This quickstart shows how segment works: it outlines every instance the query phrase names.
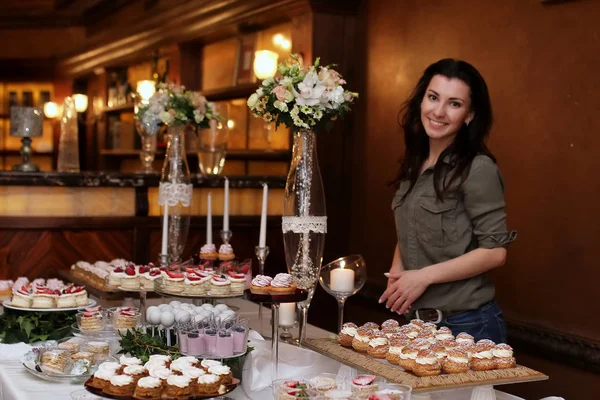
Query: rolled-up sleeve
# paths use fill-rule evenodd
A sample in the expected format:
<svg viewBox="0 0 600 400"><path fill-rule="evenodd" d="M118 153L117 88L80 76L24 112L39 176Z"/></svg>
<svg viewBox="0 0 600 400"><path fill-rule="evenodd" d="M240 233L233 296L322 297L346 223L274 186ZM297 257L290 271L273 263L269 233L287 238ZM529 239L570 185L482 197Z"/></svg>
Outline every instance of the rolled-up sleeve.
<svg viewBox="0 0 600 400"><path fill-rule="evenodd" d="M496 165L489 157L479 156L474 161L468 176L462 186L465 209L471 220L473 227L473 232L477 239L480 248L490 248L505 247L517 237L516 231L507 231L504 195L504 184L499 170Z"/></svg>

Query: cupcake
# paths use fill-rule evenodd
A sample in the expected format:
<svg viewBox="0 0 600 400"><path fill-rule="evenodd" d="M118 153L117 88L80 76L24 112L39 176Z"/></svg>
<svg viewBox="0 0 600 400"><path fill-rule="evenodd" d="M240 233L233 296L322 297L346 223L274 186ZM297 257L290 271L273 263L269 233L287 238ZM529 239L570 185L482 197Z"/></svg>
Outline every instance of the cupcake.
<svg viewBox="0 0 600 400"><path fill-rule="evenodd" d="M191 378L187 376L181 375L172 375L167 378L165 388L164 394L166 394L166 397L173 398L190 397L192 394Z"/></svg>
<svg viewBox="0 0 600 400"><path fill-rule="evenodd" d="M150 376L146 376L148 377L143 377L138 380L135 388L133 396L137 399L155 399L160 398L162 390L163 382L161 379Z"/></svg>
<svg viewBox="0 0 600 400"><path fill-rule="evenodd" d="M180 293L184 292L185 288L185 274L173 271L164 271L162 279L162 286L164 291L170 293Z"/></svg>
<svg viewBox="0 0 600 400"><path fill-rule="evenodd" d="M506 344L502 343L495 346L492 352L493 354L493 360L495 363L495 367L498 369L514 368L516 365L516 361L513 355L513 351L512 347Z"/></svg>
<svg viewBox="0 0 600 400"><path fill-rule="evenodd" d="M99 368L94 374L92 379L87 385L93 388L104 390L110 383L111 378L116 375L115 370L109 369L103 369Z"/></svg>
<svg viewBox="0 0 600 400"><path fill-rule="evenodd" d="M474 342L474 337L468 333L462 332L456 336L456 342L460 344L466 343L469 344L473 344Z"/></svg>
<svg viewBox="0 0 600 400"><path fill-rule="evenodd" d="M389 343L388 339L386 335L383 331L375 331L371 337L367 351L367 354L372 357L377 358L384 359L389 349Z"/></svg>
<svg viewBox="0 0 600 400"><path fill-rule="evenodd" d="M110 383L103 389L104 393L115 396L130 396L133 394L135 387L135 382L132 376L126 375L115 375L110 378Z"/></svg>
<svg viewBox="0 0 600 400"><path fill-rule="evenodd" d="M271 283L273 279L269 276L263 275L258 275L252 280L250 289L252 293L257 294L268 294L271 287Z"/></svg>
<svg viewBox="0 0 600 400"><path fill-rule="evenodd" d="M476 371L482 371L491 370L495 368L495 364L493 352L495 345L492 341L488 340L481 340L473 347L473 354L471 360L471 368Z"/></svg>
<svg viewBox="0 0 600 400"><path fill-rule="evenodd" d="M447 351L447 357L442 362L442 368L444 372L448 374L452 374L468 372L470 368L468 355L463 351L456 349L451 349Z"/></svg>
<svg viewBox="0 0 600 400"><path fill-rule="evenodd" d="M375 375L359 375L352 379L351 384L351 391L357 396L363 398L373 394L379 389L379 385L375 381Z"/></svg>
<svg viewBox="0 0 600 400"><path fill-rule="evenodd" d="M231 295L242 295L245 289L246 285L246 275L242 273L237 273L233 271L228 271L228 278L231 283Z"/></svg>
<svg viewBox="0 0 600 400"><path fill-rule="evenodd" d="M207 375L200 376L197 380L197 393L200 395L205 395L214 394L218 393L220 385L220 379L218 376L211 374L205 374Z"/></svg>
<svg viewBox="0 0 600 400"><path fill-rule="evenodd" d="M230 367L223 365L217 365L209 368L208 373L211 374L216 375L219 379L220 384L227 385L232 383L232 375Z"/></svg>
<svg viewBox="0 0 600 400"><path fill-rule="evenodd" d="M235 259L235 255L233 251L232 246L229 244L222 244L219 249L218 254L218 259L222 261L232 260Z"/></svg>
<svg viewBox="0 0 600 400"><path fill-rule="evenodd" d="M415 366L415 361L417 357L419 350L415 345L409 344L403 348L399 356L398 365L407 371L411 371Z"/></svg>
<svg viewBox="0 0 600 400"><path fill-rule="evenodd" d="M357 329L356 335L354 337L352 343L352 347L356 350L360 352L367 352L371 338L374 334L374 332L371 328L362 327Z"/></svg>
<svg viewBox="0 0 600 400"><path fill-rule="evenodd" d="M289 294L294 293L296 289L296 285L293 283L293 279L291 275L286 273L279 273L272 279L271 286L269 292L273 295Z"/></svg>
<svg viewBox="0 0 600 400"><path fill-rule="evenodd" d="M439 341L444 340L454 340L454 337L451 331L448 327L440 327L435 334L435 339Z"/></svg>
<svg viewBox="0 0 600 400"><path fill-rule="evenodd" d="M392 364L396 365L400 365L400 355L403 349L410 344L410 340L404 336L398 334L394 334L389 338L390 346L387 354L386 355L386 360Z"/></svg>
<svg viewBox="0 0 600 400"><path fill-rule="evenodd" d="M441 365L438 360L434 351L428 349L420 350L417 355L414 366L412 370L414 374L420 377L429 376L435 376L441 374Z"/></svg>
<svg viewBox="0 0 600 400"><path fill-rule="evenodd" d="M142 365L129 365L125 367L124 366L122 374L130 376L134 378L134 382L137 382L141 378L147 375L146 370Z"/></svg>
<svg viewBox="0 0 600 400"><path fill-rule="evenodd" d="M389 337L398 331L399 327L399 322L393 319L389 319L384 322L383 322L381 326L381 330Z"/></svg>
<svg viewBox="0 0 600 400"><path fill-rule="evenodd" d="M357 325L351 322L343 323L342 329L338 335L338 340L341 345L347 347L351 347L353 339L357 331Z"/></svg>
<svg viewBox="0 0 600 400"><path fill-rule="evenodd" d="M222 363L218 361L214 360L206 359L201 361L201 368L205 370L208 374L209 369L214 366L218 366L222 365Z"/></svg>
<svg viewBox="0 0 600 400"><path fill-rule="evenodd" d="M231 281L227 277L223 276L219 276L213 275L210 282L210 289L209 291L211 295L216 296L225 296L230 295L231 291Z"/></svg>
<svg viewBox="0 0 600 400"><path fill-rule="evenodd" d="M218 255L216 247L214 244L206 244L201 247L199 255L200 258L206 260L216 260L218 257Z"/></svg>

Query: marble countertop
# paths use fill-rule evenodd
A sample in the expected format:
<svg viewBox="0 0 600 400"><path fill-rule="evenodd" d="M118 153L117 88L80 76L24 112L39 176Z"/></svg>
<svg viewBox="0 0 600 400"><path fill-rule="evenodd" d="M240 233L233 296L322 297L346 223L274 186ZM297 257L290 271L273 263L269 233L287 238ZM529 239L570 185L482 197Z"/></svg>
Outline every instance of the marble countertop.
<svg viewBox="0 0 600 400"><path fill-rule="evenodd" d="M159 173L149 174L112 172L108 171L94 171L75 173L47 172L33 172L29 173L6 171L0 173L0 186L51 186L74 187L157 187L161 178ZM285 188L286 177L278 176L229 176L230 188L260 188L264 182L272 188ZM191 177L194 187L223 187L223 176L209 177L193 174Z"/></svg>

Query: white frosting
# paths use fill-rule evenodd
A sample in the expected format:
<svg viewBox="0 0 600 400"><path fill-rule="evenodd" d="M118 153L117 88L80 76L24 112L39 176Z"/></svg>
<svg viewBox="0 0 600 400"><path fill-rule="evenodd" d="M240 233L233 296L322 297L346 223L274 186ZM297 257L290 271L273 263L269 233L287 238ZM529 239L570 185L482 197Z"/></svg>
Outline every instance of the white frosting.
<svg viewBox="0 0 600 400"><path fill-rule="evenodd" d="M474 339L470 338L464 338L460 337L462 338L458 338L457 337L456 342L460 344L466 343L468 344L472 344L474 343Z"/></svg>
<svg viewBox="0 0 600 400"><path fill-rule="evenodd" d="M396 354L401 354L402 350L405 347L403 346L394 346L389 348L389 353Z"/></svg>
<svg viewBox="0 0 600 400"><path fill-rule="evenodd" d="M94 377L107 381L110 381L113 376L115 376L115 371L110 369L99 369L95 372Z"/></svg>
<svg viewBox="0 0 600 400"><path fill-rule="evenodd" d="M258 275L251 281L252 285L259 287L265 287L270 286L273 279L271 277L264 275Z"/></svg>
<svg viewBox="0 0 600 400"><path fill-rule="evenodd" d="M220 366L213 366L209 368L209 372L210 374L219 375L227 375L232 372L231 371L230 367L222 365L218 365Z"/></svg>
<svg viewBox="0 0 600 400"><path fill-rule="evenodd" d="M182 356L184 357L180 357L175 361L186 362L192 364L196 363L198 361L196 357L190 356Z"/></svg>
<svg viewBox="0 0 600 400"><path fill-rule="evenodd" d="M125 375L114 375L110 380L111 385L116 386L123 386L131 384L133 382L133 378L131 376Z"/></svg>
<svg viewBox="0 0 600 400"><path fill-rule="evenodd" d="M137 383L138 387L145 388L156 388L160 386L161 384L161 379L155 377L149 376L148 377L144 377L140 379Z"/></svg>
<svg viewBox="0 0 600 400"><path fill-rule="evenodd" d="M158 363L164 364L172 359L170 358L172 357L165 355L150 355L149 360L148 362L151 363L160 362Z"/></svg>
<svg viewBox="0 0 600 400"><path fill-rule="evenodd" d="M183 277L177 278L173 278L165 274L163 277L163 279L168 281L175 282L180 282L184 281L185 278Z"/></svg>
<svg viewBox="0 0 600 400"><path fill-rule="evenodd" d="M113 372L120 368L121 366L119 363L115 362L105 362L101 364L100 364L98 368L98 370L102 370L113 371Z"/></svg>
<svg viewBox="0 0 600 400"><path fill-rule="evenodd" d="M208 254L215 253L217 252L216 247L214 244L206 244L201 247L200 252L202 254Z"/></svg>
<svg viewBox="0 0 600 400"><path fill-rule="evenodd" d="M400 358L405 360L408 359L416 360L418 352L419 351L413 351L409 353L400 353Z"/></svg>
<svg viewBox="0 0 600 400"><path fill-rule="evenodd" d="M513 356L513 352L512 350L504 349L494 349L493 351L493 355L494 357L503 358L509 358Z"/></svg>
<svg viewBox="0 0 600 400"><path fill-rule="evenodd" d="M436 356L438 359L447 357L447 352L444 350L439 350L441 351L436 351Z"/></svg>
<svg viewBox="0 0 600 400"><path fill-rule="evenodd" d="M407 335L407 336L412 339L416 338L418 335L418 331L411 331L405 334Z"/></svg>
<svg viewBox="0 0 600 400"><path fill-rule="evenodd" d="M160 274L154 275L155 276L150 275L150 272L147 272L143 274L144 278L150 280L154 281L156 279L161 276Z"/></svg>
<svg viewBox="0 0 600 400"><path fill-rule="evenodd" d="M145 367L141 365L130 365L126 367L125 367L123 371L124 374L131 375L139 375L144 373L145 371Z"/></svg>
<svg viewBox="0 0 600 400"><path fill-rule="evenodd" d="M211 367L216 366L222 365L222 363L218 361L206 359L201 362L201 366L208 369Z"/></svg>
<svg viewBox="0 0 600 400"><path fill-rule="evenodd" d="M416 363L424 365L432 365L438 363L438 361L436 357L417 357L416 359Z"/></svg>
<svg viewBox="0 0 600 400"><path fill-rule="evenodd" d="M191 367L187 368L183 371L184 375L185 375L191 378L195 379L201 376L206 374L206 372L202 369L194 367Z"/></svg>
<svg viewBox="0 0 600 400"><path fill-rule="evenodd" d="M198 285L203 284L210 278L203 278L196 280L189 280L187 277L184 282L187 285Z"/></svg>
<svg viewBox="0 0 600 400"><path fill-rule="evenodd" d="M142 363L143 362L139 359L135 357L127 357L124 355L122 355L119 360L122 365L128 365L126 366L135 365L141 365Z"/></svg>
<svg viewBox="0 0 600 400"><path fill-rule="evenodd" d="M164 366L159 366L161 367L156 367L148 370L150 376L162 379L166 379L170 376L172 375L172 371Z"/></svg>
<svg viewBox="0 0 600 400"><path fill-rule="evenodd" d="M282 288L289 287L293 284L293 279L291 275L286 273L278 273L275 277L271 283L272 288L273 287L278 287Z"/></svg>
<svg viewBox="0 0 600 400"><path fill-rule="evenodd" d="M217 281L214 279L211 280L211 284L215 286L224 286L232 284L228 278L223 278L226 280L222 281Z"/></svg>
<svg viewBox="0 0 600 400"><path fill-rule="evenodd" d="M464 357L447 356L447 360L450 361L457 363L464 364L468 363L468 358Z"/></svg>
<svg viewBox="0 0 600 400"><path fill-rule="evenodd" d="M357 329L357 328L351 326L347 326L342 329L341 333L354 337L356 335Z"/></svg>
<svg viewBox="0 0 600 400"><path fill-rule="evenodd" d="M198 378L198 383L201 384L211 384L215 383L219 381L219 377L215 376L217 375L209 374L205 374L207 375L203 375Z"/></svg>
<svg viewBox="0 0 600 400"><path fill-rule="evenodd" d="M389 342L387 338L381 338L377 337L379 338L374 338L370 340L369 345L369 346L374 347L385 345L388 345L389 343Z"/></svg>
<svg viewBox="0 0 600 400"><path fill-rule="evenodd" d="M174 386L176 386L182 388L189 386L191 379L190 377L183 375L170 375L167 379L167 384Z"/></svg>
<svg viewBox="0 0 600 400"><path fill-rule="evenodd" d="M482 359L492 359L493 357L493 351L491 350L486 350L488 351L484 351L473 354L474 359L475 358Z"/></svg>
<svg viewBox="0 0 600 400"><path fill-rule="evenodd" d="M233 254L233 250L231 245L229 244L222 244L219 249L219 253L222 254Z"/></svg>
<svg viewBox="0 0 600 400"><path fill-rule="evenodd" d="M179 358L171 363L170 368L172 371L176 371L183 372L184 369L191 367L192 363L190 360Z"/></svg>

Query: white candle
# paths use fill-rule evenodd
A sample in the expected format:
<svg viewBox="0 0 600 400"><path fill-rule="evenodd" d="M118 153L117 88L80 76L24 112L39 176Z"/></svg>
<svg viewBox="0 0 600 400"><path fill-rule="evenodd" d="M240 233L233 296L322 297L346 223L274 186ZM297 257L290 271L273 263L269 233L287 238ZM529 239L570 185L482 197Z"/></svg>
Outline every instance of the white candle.
<svg viewBox="0 0 600 400"><path fill-rule="evenodd" d="M210 193L208 194L207 205L207 219L206 238L207 236L206 243L208 244L212 244L212 194Z"/></svg>
<svg viewBox="0 0 600 400"><path fill-rule="evenodd" d="M223 225L223 230L225 231L229 231L229 182L227 178L225 176L224 197L224 204Z"/></svg>
<svg viewBox="0 0 600 400"><path fill-rule="evenodd" d="M168 202L169 201L165 200L163 218L162 235L161 254L167 255L167 240L168 234L167 236L168 228Z"/></svg>
<svg viewBox="0 0 600 400"><path fill-rule="evenodd" d="M296 319L296 303L281 303L279 309L279 325L287 327L293 327L295 323Z"/></svg>
<svg viewBox="0 0 600 400"><path fill-rule="evenodd" d="M339 268L330 271L330 287L332 291L341 292L345 292L345 293L354 291L354 285L355 275L354 271L350 269Z"/></svg>
<svg viewBox="0 0 600 400"><path fill-rule="evenodd" d="M266 247L266 227L267 209L268 189L268 185L264 183L263 190L262 206L261 213L260 231L259 240L259 247Z"/></svg>

